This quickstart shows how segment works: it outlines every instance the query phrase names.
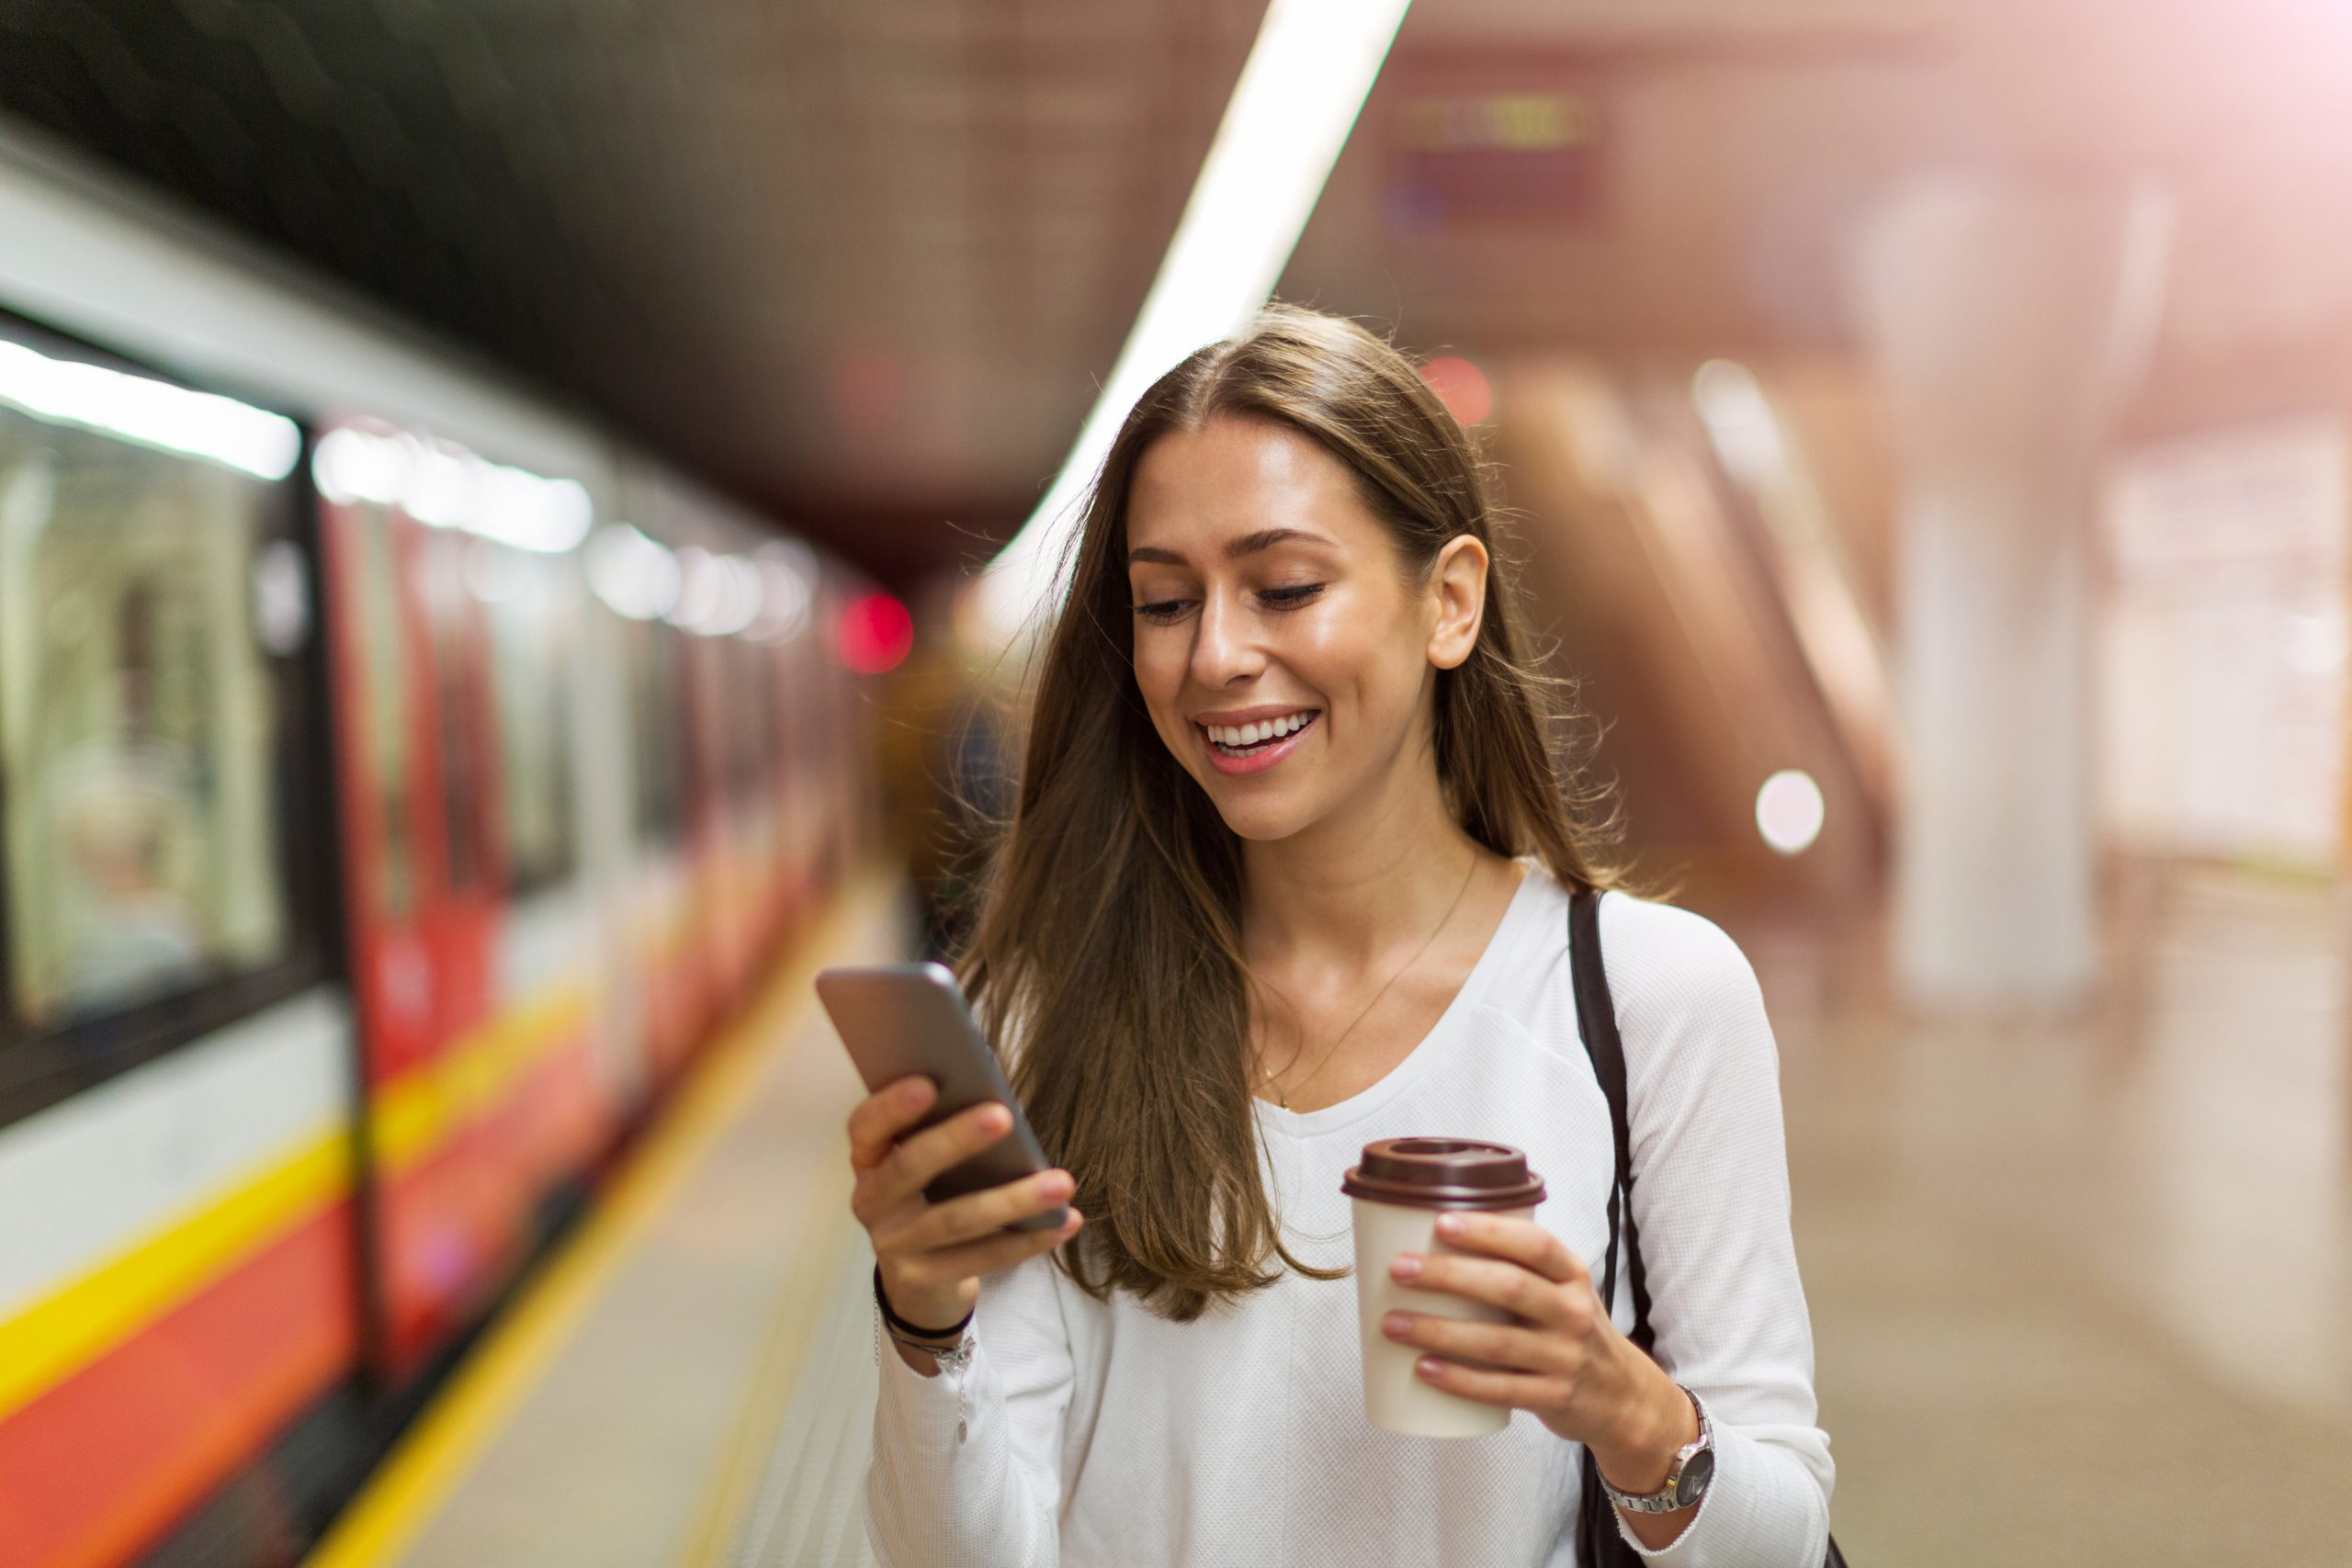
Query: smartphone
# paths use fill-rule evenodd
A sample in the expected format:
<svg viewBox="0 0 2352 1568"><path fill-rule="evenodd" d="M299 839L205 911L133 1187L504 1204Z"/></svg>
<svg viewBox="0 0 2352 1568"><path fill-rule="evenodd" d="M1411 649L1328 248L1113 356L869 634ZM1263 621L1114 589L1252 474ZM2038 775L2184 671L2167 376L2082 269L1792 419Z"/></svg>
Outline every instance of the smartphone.
<svg viewBox="0 0 2352 1568"><path fill-rule="evenodd" d="M826 968L816 976L816 990L870 1093L909 1075L928 1077L939 1091L933 1108L914 1130L929 1126L978 1104L997 1100L1011 1109L1014 1125L1005 1137L935 1178L923 1191L932 1202L1009 1183L1051 1167L952 972L936 963L881 966ZM1014 1222L1012 1229L1055 1230L1065 1223L1067 1211L1060 1207Z"/></svg>

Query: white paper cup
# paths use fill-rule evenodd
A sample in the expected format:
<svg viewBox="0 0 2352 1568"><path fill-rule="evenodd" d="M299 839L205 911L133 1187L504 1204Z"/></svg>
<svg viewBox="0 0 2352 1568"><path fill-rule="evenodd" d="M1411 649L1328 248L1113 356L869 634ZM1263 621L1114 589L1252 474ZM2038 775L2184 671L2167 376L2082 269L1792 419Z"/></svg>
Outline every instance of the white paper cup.
<svg viewBox="0 0 2352 1568"><path fill-rule="evenodd" d="M1436 1438L1476 1437L1503 1429L1511 1413L1505 1407L1476 1403L1432 1386L1415 1371L1422 1350L1389 1338L1381 1326L1387 1312L1404 1311L1472 1321L1509 1323L1512 1316L1502 1309L1449 1293L1423 1291L1400 1285L1391 1277L1390 1265L1399 1253L1464 1255L1435 1239L1434 1225L1441 1210L1394 1205L1352 1200L1365 1412L1372 1424L1395 1433ZM1519 1218L1532 1218L1532 1208L1496 1211Z"/></svg>
<svg viewBox="0 0 2352 1568"><path fill-rule="evenodd" d="M1519 1149L1476 1140L1423 1137L1385 1140L1368 1145L1342 1184L1352 1203L1360 1334L1366 1416L1376 1426L1399 1434L1437 1438L1476 1437L1499 1431L1510 1422L1510 1409L1472 1401L1433 1387L1414 1370L1423 1350L1391 1340L1381 1327L1387 1312L1403 1311L1469 1321L1510 1323L1511 1314L1460 1295L1402 1286L1391 1277L1391 1265L1398 1254L1473 1256L1437 1241L1434 1224L1442 1213L1473 1211L1531 1219L1544 1190Z"/></svg>

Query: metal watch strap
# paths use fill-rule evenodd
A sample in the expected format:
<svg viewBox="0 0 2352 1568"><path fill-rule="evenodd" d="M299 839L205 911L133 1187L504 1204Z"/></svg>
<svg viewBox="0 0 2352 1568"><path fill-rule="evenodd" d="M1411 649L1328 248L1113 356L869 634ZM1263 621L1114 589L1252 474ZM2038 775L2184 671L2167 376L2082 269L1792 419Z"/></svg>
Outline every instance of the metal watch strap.
<svg viewBox="0 0 2352 1568"><path fill-rule="evenodd" d="M1625 1511L1647 1514L1665 1514L1697 1506L1703 1496L1703 1491L1686 1504L1677 1501L1683 1474L1696 1454L1713 1451L1712 1420L1699 1397L1685 1386L1680 1390L1690 1401L1699 1419L1700 1432L1698 1438L1677 1451L1665 1482L1657 1491L1645 1495L1627 1494L1615 1487L1596 1467L1594 1472L1611 1501Z"/></svg>

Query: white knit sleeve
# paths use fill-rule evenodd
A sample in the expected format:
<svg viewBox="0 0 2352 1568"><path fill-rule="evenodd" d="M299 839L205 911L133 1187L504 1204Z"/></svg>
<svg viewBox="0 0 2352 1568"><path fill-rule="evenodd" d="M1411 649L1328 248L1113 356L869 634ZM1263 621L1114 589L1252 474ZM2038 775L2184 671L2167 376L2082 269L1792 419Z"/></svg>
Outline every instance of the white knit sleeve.
<svg viewBox="0 0 2352 1568"><path fill-rule="evenodd" d="M1693 1521L1670 1548L1641 1554L1663 1568L1819 1568L1826 1551L1833 1467L1813 1391L1813 1341L1790 1228L1790 1199L1776 1049L1753 971L1732 941L1708 920L1688 912L1613 894L1602 900L1603 953L1627 1057L1634 1202L1660 1364L1704 1402L1714 1423L1717 1474Z"/></svg>
<svg viewBox="0 0 2352 1568"><path fill-rule="evenodd" d="M1059 1562L1060 1441L1074 1378L1069 1338L1048 1256L985 1279L971 1332L975 1351L963 1372L924 1377L906 1365L876 1319L880 1380L865 1503L868 1535L881 1568L1053 1568Z"/></svg>

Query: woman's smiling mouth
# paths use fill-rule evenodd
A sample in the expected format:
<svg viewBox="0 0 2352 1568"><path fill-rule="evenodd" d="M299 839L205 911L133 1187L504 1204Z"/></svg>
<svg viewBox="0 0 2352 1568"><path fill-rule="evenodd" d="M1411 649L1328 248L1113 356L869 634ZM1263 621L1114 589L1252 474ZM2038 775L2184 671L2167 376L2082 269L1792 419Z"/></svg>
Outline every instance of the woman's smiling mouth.
<svg viewBox="0 0 2352 1568"><path fill-rule="evenodd" d="M1257 773L1273 765L1295 748L1299 738L1319 716L1319 709L1300 708L1289 710L1275 710L1236 723L1193 720L1213 765L1221 773L1233 775ZM1211 716L1221 720L1229 716Z"/></svg>

